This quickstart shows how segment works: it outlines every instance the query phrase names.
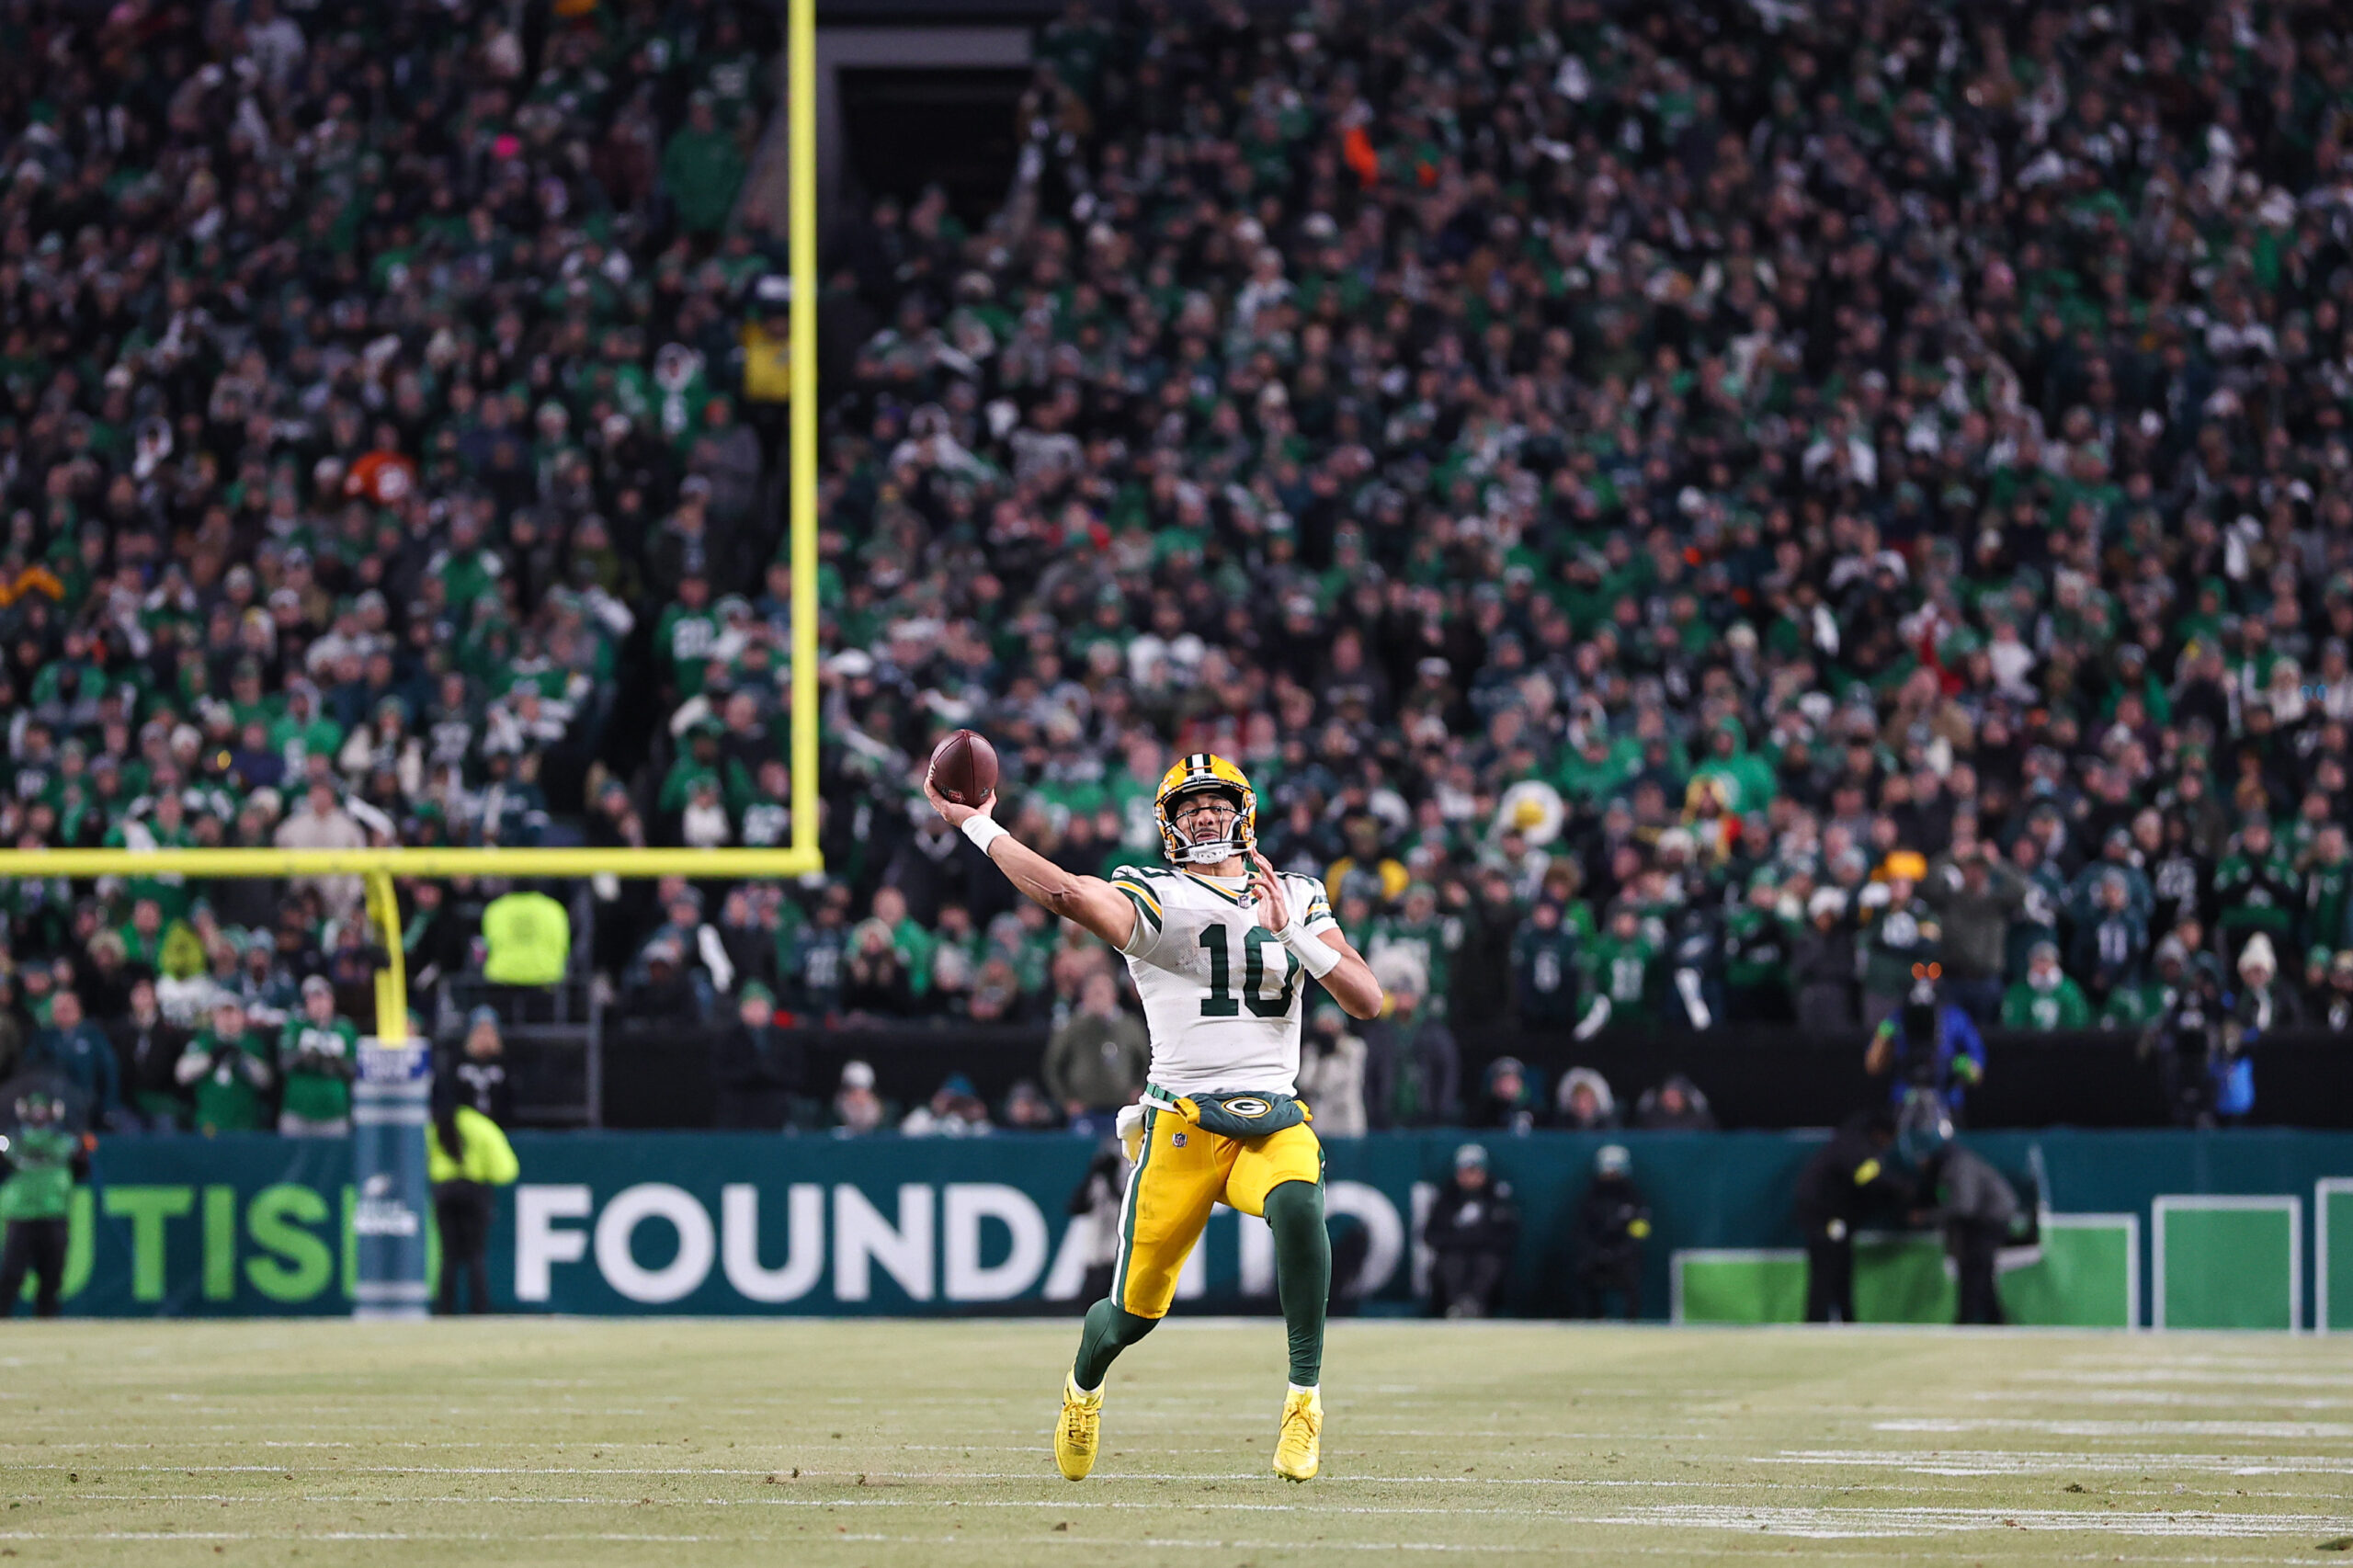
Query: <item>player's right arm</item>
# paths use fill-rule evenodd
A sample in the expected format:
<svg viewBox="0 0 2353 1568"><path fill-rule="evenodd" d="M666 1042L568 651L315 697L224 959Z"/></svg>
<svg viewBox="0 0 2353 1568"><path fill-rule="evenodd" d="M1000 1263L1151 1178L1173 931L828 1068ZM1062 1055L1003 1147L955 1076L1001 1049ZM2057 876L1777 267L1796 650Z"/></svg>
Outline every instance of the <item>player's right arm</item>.
<svg viewBox="0 0 2353 1568"><path fill-rule="evenodd" d="M1123 951L1134 937L1138 915L1135 902L1102 879L1069 872L1001 829L984 851L1019 892L1051 914L1071 920ZM925 787L926 797L950 826L963 832L966 823L975 818L990 818L996 800L994 790L980 807L965 806L948 801L926 777Z"/></svg>

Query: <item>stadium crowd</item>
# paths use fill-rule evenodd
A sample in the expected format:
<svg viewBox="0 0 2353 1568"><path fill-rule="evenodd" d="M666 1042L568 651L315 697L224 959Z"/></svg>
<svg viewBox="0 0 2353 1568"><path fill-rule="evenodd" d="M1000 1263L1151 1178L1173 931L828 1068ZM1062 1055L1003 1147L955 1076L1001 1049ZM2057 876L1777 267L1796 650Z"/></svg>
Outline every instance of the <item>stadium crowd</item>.
<svg viewBox="0 0 2353 1568"><path fill-rule="evenodd" d="M1110 954L1055 929L923 808L914 782L937 735L967 723L997 742L1007 826L1083 870L1156 857L1152 791L1173 752L1221 751L1251 771L1275 863L1318 876L1396 998L1404 1044L1375 1052L1377 1118L1417 1120L1456 1101L1427 1025L1858 1029L1894 1017L1921 963L1987 1029L2149 1028L2192 976L2217 981L2245 1031L2353 1027L2347 725L2353 722L2353 37L2326 3L2188 6L1310 4L1294 11L1079 5L1040 32L1019 169L1002 209L968 227L937 189L842 222L824 286L823 882L622 886L600 907L595 959L626 1015L1088 1024L1115 1060ZM20 0L0 10L0 619L7 844L780 844L790 833L784 704L790 579L771 504L783 293L745 185L773 73L766 8L711 0L562 0L547 10L126 0L102 14ZM296 1017L309 979L350 994L372 962L355 888L155 880L124 885L8 884L0 1051L63 1053L129 1017L142 980L191 1027L226 998ZM412 939L464 962L436 893L413 889ZM1073 1050L1044 1117L1086 1111Z"/></svg>

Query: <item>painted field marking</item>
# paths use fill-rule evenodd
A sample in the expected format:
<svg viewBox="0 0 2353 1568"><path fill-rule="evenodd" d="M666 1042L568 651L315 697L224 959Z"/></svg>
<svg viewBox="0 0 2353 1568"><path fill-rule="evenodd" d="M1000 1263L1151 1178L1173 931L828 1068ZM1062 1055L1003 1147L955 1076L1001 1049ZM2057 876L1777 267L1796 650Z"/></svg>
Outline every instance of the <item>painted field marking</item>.
<svg viewBox="0 0 2353 1568"><path fill-rule="evenodd" d="M1683 1248L1670 1254L1670 1323L1679 1324L1685 1322L1685 1272L1687 1262L1705 1266L1748 1263L1802 1262L1807 1255L1800 1248Z"/></svg>
<svg viewBox="0 0 2353 1568"><path fill-rule="evenodd" d="M2334 1330L2331 1308L2331 1260L2330 1232L2334 1217L2333 1203L2339 1199L2353 1206L2353 1177L2327 1177L2316 1181L2314 1198L2315 1233L2315 1332L2326 1335Z"/></svg>
<svg viewBox="0 0 2353 1568"><path fill-rule="evenodd" d="M2176 1214L2237 1212L2274 1212L2287 1215L2287 1329L2293 1331L2301 1327L2302 1290L2302 1205L2300 1197L2290 1195L2222 1196L2212 1195L2163 1195L2152 1199L2154 1301L2152 1325L2159 1330L2169 1326L2167 1254L2169 1222Z"/></svg>

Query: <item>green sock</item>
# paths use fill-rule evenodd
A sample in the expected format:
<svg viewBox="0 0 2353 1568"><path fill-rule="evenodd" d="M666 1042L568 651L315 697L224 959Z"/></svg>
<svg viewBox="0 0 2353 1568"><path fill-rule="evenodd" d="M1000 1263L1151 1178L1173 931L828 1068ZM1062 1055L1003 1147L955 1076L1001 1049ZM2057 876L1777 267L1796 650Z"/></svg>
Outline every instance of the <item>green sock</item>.
<svg viewBox="0 0 2353 1568"><path fill-rule="evenodd" d="M1125 1311L1110 1296L1095 1302L1086 1314L1079 1350L1074 1365L1073 1376L1079 1389L1092 1391L1100 1388L1113 1360L1126 1348L1146 1336L1159 1320L1142 1317Z"/></svg>
<svg viewBox="0 0 2353 1568"><path fill-rule="evenodd" d="M1266 1199L1264 1213L1273 1235L1278 1290L1288 1331L1290 1383L1308 1389L1318 1385L1331 1273L1331 1250L1325 1222L1322 1185L1293 1179L1276 1186Z"/></svg>

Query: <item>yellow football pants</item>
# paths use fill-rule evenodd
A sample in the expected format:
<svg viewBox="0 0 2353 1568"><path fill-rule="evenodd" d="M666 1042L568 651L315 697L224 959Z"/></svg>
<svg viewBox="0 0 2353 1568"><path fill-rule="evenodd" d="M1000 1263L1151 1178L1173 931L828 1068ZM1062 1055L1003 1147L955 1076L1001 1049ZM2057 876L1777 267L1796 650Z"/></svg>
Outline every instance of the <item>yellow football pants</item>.
<svg viewBox="0 0 2353 1568"><path fill-rule="evenodd" d="M1176 1113L1147 1109L1142 1152L1130 1180L1122 1210L1121 1238L1110 1298L1128 1312L1154 1320L1165 1315L1174 1298L1180 1268L1201 1235L1213 1204L1221 1201L1242 1213L1261 1217L1268 1192L1290 1180L1321 1183L1324 1155L1316 1135L1304 1122L1256 1139L1236 1140L1204 1131Z"/></svg>

